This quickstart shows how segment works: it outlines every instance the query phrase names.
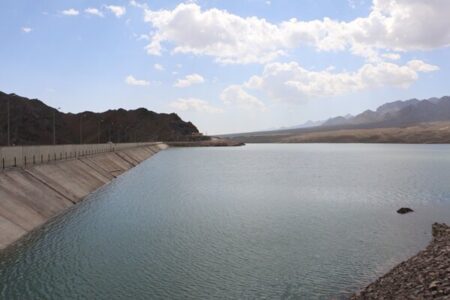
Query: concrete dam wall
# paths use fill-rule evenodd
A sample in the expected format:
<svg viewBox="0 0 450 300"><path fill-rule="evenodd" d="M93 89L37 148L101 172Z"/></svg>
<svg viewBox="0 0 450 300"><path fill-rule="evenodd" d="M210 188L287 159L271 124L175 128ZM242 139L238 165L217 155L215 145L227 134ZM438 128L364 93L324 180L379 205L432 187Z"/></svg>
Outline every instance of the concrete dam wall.
<svg viewBox="0 0 450 300"><path fill-rule="evenodd" d="M168 147L165 143L131 143L126 144L70 145L52 146L6 147L0 148L0 249L4 248L17 240L25 234L44 223L49 219L81 201L89 194L158 152Z"/></svg>

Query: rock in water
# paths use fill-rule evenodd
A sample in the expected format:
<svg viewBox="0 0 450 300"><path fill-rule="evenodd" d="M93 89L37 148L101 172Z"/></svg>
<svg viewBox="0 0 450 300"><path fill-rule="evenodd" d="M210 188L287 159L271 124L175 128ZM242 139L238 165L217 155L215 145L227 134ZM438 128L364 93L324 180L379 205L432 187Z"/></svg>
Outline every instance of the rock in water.
<svg viewBox="0 0 450 300"><path fill-rule="evenodd" d="M402 214L404 214L409 213L414 211L410 208L406 207L403 207L399 209L398 208L397 213Z"/></svg>

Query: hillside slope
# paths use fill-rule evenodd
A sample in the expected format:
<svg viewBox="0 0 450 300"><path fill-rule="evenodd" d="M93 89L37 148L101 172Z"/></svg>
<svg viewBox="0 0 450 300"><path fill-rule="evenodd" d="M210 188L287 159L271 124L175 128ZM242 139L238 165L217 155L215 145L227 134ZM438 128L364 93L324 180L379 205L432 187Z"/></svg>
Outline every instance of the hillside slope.
<svg viewBox="0 0 450 300"><path fill-rule="evenodd" d="M367 125L372 124L376 127L404 126L426 122L450 121L450 96L446 96L441 98L433 98L421 100L414 99L403 101L398 101L387 103L378 107L375 111L367 110L353 117L347 118L339 116L328 120L322 124L322 127L340 126L349 126Z"/></svg>
<svg viewBox="0 0 450 300"><path fill-rule="evenodd" d="M450 143L450 122L432 122L430 123L422 123L405 127L372 128L362 129L347 129L327 130L311 132L285 134L283 135L264 135L242 136L234 137L233 140L237 142L254 143L399 143L422 144L435 144Z"/></svg>
<svg viewBox="0 0 450 300"><path fill-rule="evenodd" d="M85 112L74 114L60 112L36 99L30 99L13 94L6 94L0 91L0 145L7 145L7 106L9 100L10 112L10 144L22 145L53 144L53 115L55 115L56 133L56 144L98 143L97 142L105 143L109 141L118 142L169 141L187 141L192 139L192 135L198 134L198 129L190 122L185 122L176 114L161 114L142 108L134 110L110 110L101 113Z"/></svg>
<svg viewBox="0 0 450 300"><path fill-rule="evenodd" d="M225 135L221 137L227 137L239 142L250 143L278 143L282 142L301 143L327 142L332 143L427 143L450 143L450 96L439 98L433 98L422 100L413 99L404 101L397 101L384 104L378 107L375 111L367 110L354 116L349 115L330 118L321 125L315 127L243 133Z"/></svg>

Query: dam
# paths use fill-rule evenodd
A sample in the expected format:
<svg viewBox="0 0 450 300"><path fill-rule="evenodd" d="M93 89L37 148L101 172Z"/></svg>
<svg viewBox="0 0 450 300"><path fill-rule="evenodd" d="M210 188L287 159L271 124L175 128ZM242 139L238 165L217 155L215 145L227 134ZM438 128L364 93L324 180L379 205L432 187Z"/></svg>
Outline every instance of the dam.
<svg viewBox="0 0 450 300"><path fill-rule="evenodd" d="M165 144L158 141L153 143L140 143L69 145L41 146L24 146L0 147L0 251L27 233L81 201L89 194L158 152L169 147Z"/></svg>

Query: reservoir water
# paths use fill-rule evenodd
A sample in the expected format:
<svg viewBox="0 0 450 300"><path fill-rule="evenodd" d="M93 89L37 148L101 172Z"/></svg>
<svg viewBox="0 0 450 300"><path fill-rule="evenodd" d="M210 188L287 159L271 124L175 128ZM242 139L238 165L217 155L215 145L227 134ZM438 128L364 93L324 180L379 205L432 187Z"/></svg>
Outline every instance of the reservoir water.
<svg viewBox="0 0 450 300"><path fill-rule="evenodd" d="M436 222L450 222L450 145L406 145L306 144L302 145L251 145L235 148L182 148L163 151L89 196L85 201L43 226L0 254L0 299L314 299L345 298L397 264L425 247L431 238L431 223ZM403 206L412 207L416 212L400 216L394 211Z"/></svg>

